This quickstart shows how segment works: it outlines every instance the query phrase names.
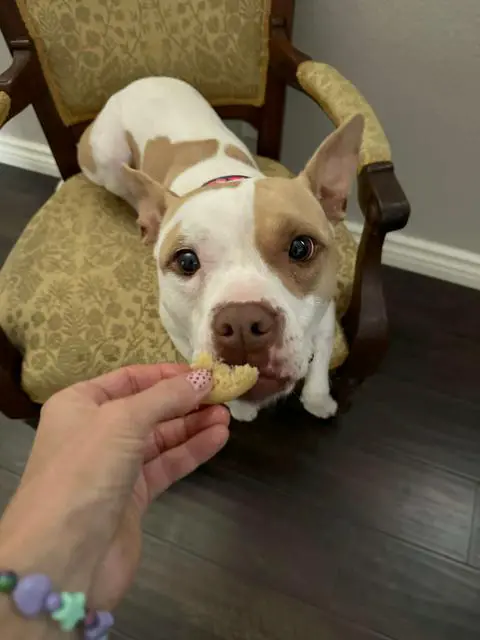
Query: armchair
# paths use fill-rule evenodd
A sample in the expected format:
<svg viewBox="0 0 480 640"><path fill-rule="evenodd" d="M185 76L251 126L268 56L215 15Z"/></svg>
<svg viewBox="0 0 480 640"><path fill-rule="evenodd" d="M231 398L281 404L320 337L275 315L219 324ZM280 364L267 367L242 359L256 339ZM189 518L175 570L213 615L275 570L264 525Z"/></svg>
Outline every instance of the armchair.
<svg viewBox="0 0 480 640"><path fill-rule="evenodd" d="M290 44L295 0L254 0L243 4L233 0L152 0L119 0L113 10L99 0L83 0L58 6L48 0L4 0L0 5L0 26L14 59L10 67L0 77L0 126L31 103L35 108L65 183L33 218L0 271L0 411L13 418L34 419L42 403L57 389L125 363L180 359L157 318L155 273L150 254L137 240L134 219L127 205L77 175L76 142L109 95L138 76L160 74L177 75L191 82L204 93L222 117L246 120L258 130L259 165L269 175L292 175L279 161L286 89L288 85L309 95L337 126L355 112L362 112L367 122L358 175L360 205L366 220L358 249L344 224L338 225L337 240L341 257L339 281L337 336L331 367L334 389L342 409L348 408L354 390L379 367L388 345L388 323L381 277L381 254L386 233L406 226L410 207L395 176L388 141L374 112L357 89L330 66L313 61Z"/></svg>

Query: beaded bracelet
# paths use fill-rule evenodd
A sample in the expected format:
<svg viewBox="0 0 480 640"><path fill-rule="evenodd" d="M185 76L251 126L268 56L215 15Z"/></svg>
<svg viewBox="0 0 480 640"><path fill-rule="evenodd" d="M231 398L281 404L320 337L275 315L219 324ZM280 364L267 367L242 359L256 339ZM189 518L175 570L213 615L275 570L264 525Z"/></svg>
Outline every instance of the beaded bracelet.
<svg viewBox="0 0 480 640"><path fill-rule="evenodd" d="M106 640L106 633L112 627L114 620L112 614L106 611L94 611L86 608L86 599L84 593L55 592L50 579L46 576L41 574L32 574L21 578L13 571L0 571L0 593L11 595L16 608L24 618L33 618L41 613L45 613L58 623L62 630L68 632L82 626L84 633L84 640Z"/></svg>

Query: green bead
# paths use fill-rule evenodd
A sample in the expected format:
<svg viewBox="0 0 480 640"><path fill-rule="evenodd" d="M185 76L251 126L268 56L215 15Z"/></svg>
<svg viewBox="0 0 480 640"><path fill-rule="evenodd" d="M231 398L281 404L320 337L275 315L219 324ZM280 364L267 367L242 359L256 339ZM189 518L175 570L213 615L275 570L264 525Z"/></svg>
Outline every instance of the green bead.
<svg viewBox="0 0 480 640"><path fill-rule="evenodd" d="M0 571L0 593L4 593L9 594L14 590L16 586L18 581L18 577L14 572L10 571Z"/></svg>
<svg viewBox="0 0 480 640"><path fill-rule="evenodd" d="M63 631L72 631L78 623L84 619L86 614L85 605L85 595L82 593L61 592L61 598L62 604L60 608L55 611L51 614L52 619L57 621Z"/></svg>

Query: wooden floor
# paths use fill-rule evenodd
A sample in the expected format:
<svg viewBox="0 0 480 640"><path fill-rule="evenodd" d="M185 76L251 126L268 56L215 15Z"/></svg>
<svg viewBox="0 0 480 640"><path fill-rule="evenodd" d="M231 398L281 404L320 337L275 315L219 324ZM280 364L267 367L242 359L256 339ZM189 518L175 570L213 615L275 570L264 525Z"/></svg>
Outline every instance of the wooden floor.
<svg viewBox="0 0 480 640"><path fill-rule="evenodd" d="M480 633L480 293L385 268L385 278L394 341L382 371L362 389L351 411L335 425L320 424L291 403L251 425L234 427L230 444L214 461L172 489L154 505L145 521L145 548L142 566L133 589L117 613L118 638L145 640L418 640L478 640ZM52 192L52 179L0 167L0 261L36 207ZM29 427L0 419L0 499L3 505L16 486L33 438Z"/></svg>

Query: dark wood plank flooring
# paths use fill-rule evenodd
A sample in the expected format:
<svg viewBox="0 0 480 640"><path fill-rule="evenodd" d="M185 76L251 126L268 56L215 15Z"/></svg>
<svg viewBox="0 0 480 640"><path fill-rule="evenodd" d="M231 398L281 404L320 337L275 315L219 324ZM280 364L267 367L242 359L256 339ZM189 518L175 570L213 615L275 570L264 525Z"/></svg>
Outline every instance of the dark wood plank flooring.
<svg viewBox="0 0 480 640"><path fill-rule="evenodd" d="M393 342L382 371L362 388L351 411L335 424L322 425L301 411L295 399L251 425L234 427L230 444L215 460L170 490L153 506L146 518L144 559L134 586L117 613L117 640L406 640L471 640L480 638L480 320L480 293L385 267L385 280L392 327ZM0 264L34 211L51 193L56 183L50 178L0 166ZM26 425L0 418L0 510L15 489L34 436Z"/></svg>

